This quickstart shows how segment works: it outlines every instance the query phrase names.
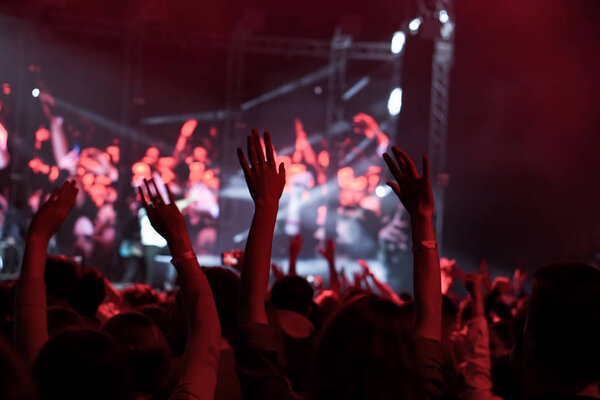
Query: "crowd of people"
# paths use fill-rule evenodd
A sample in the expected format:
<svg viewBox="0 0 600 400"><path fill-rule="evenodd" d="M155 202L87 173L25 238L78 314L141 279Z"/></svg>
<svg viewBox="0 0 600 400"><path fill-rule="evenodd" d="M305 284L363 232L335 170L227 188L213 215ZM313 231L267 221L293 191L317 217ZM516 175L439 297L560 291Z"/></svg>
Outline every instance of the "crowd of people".
<svg viewBox="0 0 600 400"><path fill-rule="evenodd" d="M528 276L523 267L516 270L513 278L500 277L492 280L484 262L478 272L463 273L456 263L439 257L433 223L434 203L427 156L423 156L421 173L407 154L395 146L381 155L394 180L387 182L408 214L413 254L413 295L396 293L361 261L364 272L350 281L335 265L335 243L329 239L321 252L329 264L329 280L311 283L294 267L302 239L295 236L290 245L290 269L284 272L270 263L280 199L286 184L285 164L277 162L269 132L264 134L264 150L259 133L254 129L247 139L247 152L238 147L237 154L255 208L244 251L237 253L239 274L225 267L201 268L182 213L176 204L176 191L153 179L140 179L139 199L151 225L166 241L177 276L176 290L158 294L150 285L138 284L117 291L98 270L61 257L47 255L48 244L75 207L79 184L69 179L53 191L34 216L29 227L19 280L1 283L0 399L233 399L461 399L484 400L600 398L600 269L579 262L561 262L540 268L533 274L531 294L523 289ZM463 298L452 288L462 279L469 294Z"/></svg>

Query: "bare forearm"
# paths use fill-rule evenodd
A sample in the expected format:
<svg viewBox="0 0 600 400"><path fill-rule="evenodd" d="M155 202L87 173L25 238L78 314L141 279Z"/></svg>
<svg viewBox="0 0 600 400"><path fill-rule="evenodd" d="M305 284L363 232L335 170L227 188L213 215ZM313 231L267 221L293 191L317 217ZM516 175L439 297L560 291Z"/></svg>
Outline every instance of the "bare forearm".
<svg viewBox="0 0 600 400"><path fill-rule="evenodd" d="M244 323L268 323L264 305L267 291L273 235L278 209L278 204L263 204L257 202L244 254L244 267L241 278L241 316Z"/></svg>
<svg viewBox="0 0 600 400"><path fill-rule="evenodd" d="M417 334L423 337L437 340L441 340L441 312L442 302L439 257L437 249L423 247L423 244L434 243L436 239L431 217L417 214L411 217L411 224L413 243L417 246L413 256L414 270L414 285L416 312L416 326Z"/></svg>
<svg viewBox="0 0 600 400"><path fill-rule="evenodd" d="M217 375L220 350L221 330L213 295L207 279L195 258L191 258L175 264L180 278L181 292L188 325L188 338L185 355L183 372L179 383L188 387L200 398L213 398L217 380Z"/></svg>
<svg viewBox="0 0 600 400"><path fill-rule="evenodd" d="M14 337L16 345L28 364L32 364L40 350L48 338L46 315L46 301L44 277L48 240L29 235L27 243L17 289L16 298Z"/></svg>

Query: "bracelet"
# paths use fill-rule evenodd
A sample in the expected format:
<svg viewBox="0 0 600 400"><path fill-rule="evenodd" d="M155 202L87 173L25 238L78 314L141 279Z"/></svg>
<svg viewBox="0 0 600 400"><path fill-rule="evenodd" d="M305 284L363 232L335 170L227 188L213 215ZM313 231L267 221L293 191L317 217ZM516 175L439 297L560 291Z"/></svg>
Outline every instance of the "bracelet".
<svg viewBox="0 0 600 400"><path fill-rule="evenodd" d="M433 250L437 251L438 249L436 241L432 240L427 240L417 243L413 244L412 251L414 253L427 250Z"/></svg>
<svg viewBox="0 0 600 400"><path fill-rule="evenodd" d="M194 259L197 260L197 257L194 251L190 249L190 251L185 252L172 258L171 261L172 264L179 264L184 262L188 260Z"/></svg>

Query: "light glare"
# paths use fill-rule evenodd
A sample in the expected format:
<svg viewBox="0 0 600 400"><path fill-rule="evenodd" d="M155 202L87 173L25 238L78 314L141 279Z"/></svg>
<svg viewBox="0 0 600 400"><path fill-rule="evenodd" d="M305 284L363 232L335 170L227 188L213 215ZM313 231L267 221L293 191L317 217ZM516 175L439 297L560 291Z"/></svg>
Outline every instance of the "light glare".
<svg viewBox="0 0 600 400"><path fill-rule="evenodd" d="M405 44L406 38L406 37L405 33L401 31L398 31L394 33L391 43L391 50L393 54L399 54L402 50Z"/></svg>
<svg viewBox="0 0 600 400"><path fill-rule="evenodd" d="M389 113L391 116L395 116L399 114L402 106L402 89L400 88L395 88L390 94L388 102L388 109Z"/></svg>
<svg viewBox="0 0 600 400"><path fill-rule="evenodd" d="M441 10L439 13L439 21L444 24L448 22L450 18L446 10Z"/></svg>
<svg viewBox="0 0 600 400"><path fill-rule="evenodd" d="M40 95L40 90L38 88L34 88L32 91L32 95L35 99L36 98Z"/></svg>
<svg viewBox="0 0 600 400"><path fill-rule="evenodd" d="M416 18L409 22L409 29L411 32L412 33L416 33L418 30L422 22L422 20L419 16L419 18Z"/></svg>

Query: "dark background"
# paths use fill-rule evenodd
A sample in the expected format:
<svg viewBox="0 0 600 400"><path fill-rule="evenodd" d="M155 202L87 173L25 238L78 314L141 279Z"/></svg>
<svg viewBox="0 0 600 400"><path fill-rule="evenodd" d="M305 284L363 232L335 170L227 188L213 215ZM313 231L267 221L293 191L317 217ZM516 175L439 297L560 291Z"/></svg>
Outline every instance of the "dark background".
<svg viewBox="0 0 600 400"><path fill-rule="evenodd" d="M599 164L600 134L600 2L595 0L456 0L451 17L456 24L455 64L452 72L448 159L450 183L446 198L445 253L469 267L485 256L494 267L511 268L521 260L534 267L558 258L591 259L600 249ZM17 62L42 64L46 80L60 97L114 121L122 119L123 45L118 28L112 37L76 35L61 32L59 20L64 15L84 21L93 29L95 21L112 21L119 25L139 18L172 28L190 28L229 35L237 25L259 34L328 39L337 24L358 40L389 40L402 23L417 15L416 4L412 1L305 1L299 2L230 0L214 2L178 1L79 1L69 0L39 1L1 0L0 14L14 17L11 27L23 25L34 31L35 44L22 56L24 49L13 41L16 30L4 24L0 41L0 81L17 79L19 72L12 68ZM166 46L146 55L142 66L145 84L142 116L192 112L224 104L226 53L214 50L196 51L183 45L173 48ZM398 142L415 152L425 147L427 137L432 43L419 38L409 38L403 73L404 105L400 116ZM255 60L248 68L247 98L286 80L285 74L264 74L268 61ZM289 62L290 78L311 70L315 65ZM171 141L169 134L147 131L158 140ZM170 131L176 136L178 126L174 125ZM382 101L381 117L387 112Z"/></svg>

